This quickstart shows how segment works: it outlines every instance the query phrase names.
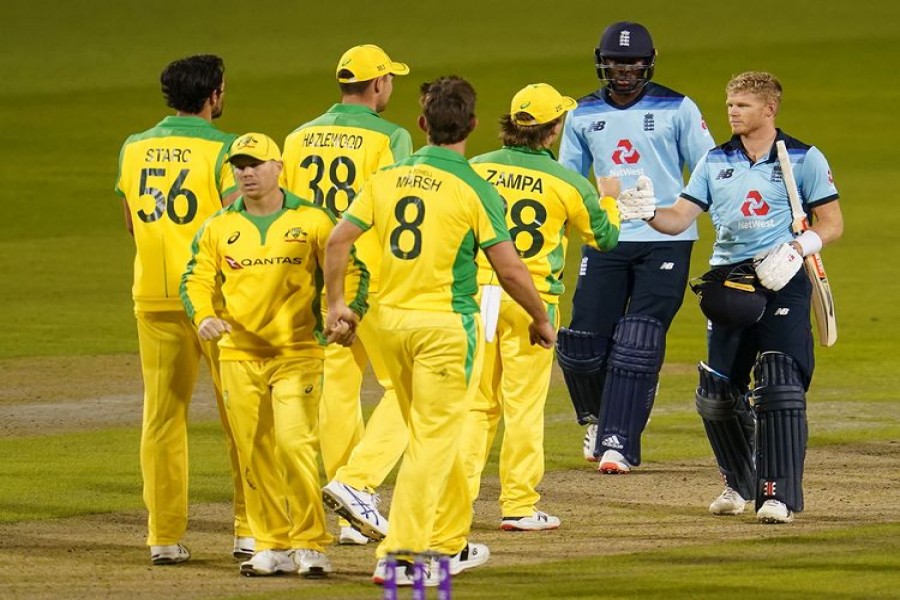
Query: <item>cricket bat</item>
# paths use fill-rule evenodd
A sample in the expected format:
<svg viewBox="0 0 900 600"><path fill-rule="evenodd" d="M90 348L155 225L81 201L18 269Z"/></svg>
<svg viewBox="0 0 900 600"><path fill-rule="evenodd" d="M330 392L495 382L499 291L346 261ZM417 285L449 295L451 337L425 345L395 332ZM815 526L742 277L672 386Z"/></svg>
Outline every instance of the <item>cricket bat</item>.
<svg viewBox="0 0 900 600"><path fill-rule="evenodd" d="M837 328L834 301L829 282L819 253L814 253L804 258L804 267L812 286L812 304L816 322L819 341L820 345L830 347L837 341ZM776 144L779 162L790 203L792 218L792 230L797 236L810 227L804 211L787 149L784 141L779 140Z"/></svg>

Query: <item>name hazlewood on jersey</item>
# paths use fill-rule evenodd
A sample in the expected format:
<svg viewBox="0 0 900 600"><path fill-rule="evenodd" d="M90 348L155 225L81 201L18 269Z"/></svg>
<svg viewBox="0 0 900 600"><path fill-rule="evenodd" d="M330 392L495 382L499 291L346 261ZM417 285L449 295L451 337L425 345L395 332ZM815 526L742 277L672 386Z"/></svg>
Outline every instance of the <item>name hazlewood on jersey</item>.
<svg viewBox="0 0 900 600"><path fill-rule="evenodd" d="M303 136L303 146L308 147L331 147L349 149L359 149L363 144L364 140L362 136L353 134L338 133L310 132Z"/></svg>

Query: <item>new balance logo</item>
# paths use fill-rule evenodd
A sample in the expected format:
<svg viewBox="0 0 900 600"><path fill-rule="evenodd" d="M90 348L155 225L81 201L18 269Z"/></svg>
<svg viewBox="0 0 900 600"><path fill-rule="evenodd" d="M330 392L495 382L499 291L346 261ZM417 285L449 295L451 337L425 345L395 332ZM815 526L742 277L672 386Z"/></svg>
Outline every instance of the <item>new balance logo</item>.
<svg viewBox="0 0 900 600"><path fill-rule="evenodd" d="M620 450L624 447L616 434L608 436L601 441L601 446L618 450Z"/></svg>
<svg viewBox="0 0 900 600"><path fill-rule="evenodd" d="M791 309L787 308L781 307L783 308L777 308L774 313L775 316L786 316L789 314L790 310Z"/></svg>
<svg viewBox="0 0 900 600"><path fill-rule="evenodd" d="M733 174L734 169L730 168L726 169L722 169L717 175L715 179L718 180L731 178Z"/></svg>
<svg viewBox="0 0 900 600"><path fill-rule="evenodd" d="M605 121L597 121L590 124L588 128L589 131L596 132L604 130L606 123Z"/></svg>
<svg viewBox="0 0 900 600"><path fill-rule="evenodd" d="M675 265L674 262L662 262L660 266L660 270L673 270Z"/></svg>

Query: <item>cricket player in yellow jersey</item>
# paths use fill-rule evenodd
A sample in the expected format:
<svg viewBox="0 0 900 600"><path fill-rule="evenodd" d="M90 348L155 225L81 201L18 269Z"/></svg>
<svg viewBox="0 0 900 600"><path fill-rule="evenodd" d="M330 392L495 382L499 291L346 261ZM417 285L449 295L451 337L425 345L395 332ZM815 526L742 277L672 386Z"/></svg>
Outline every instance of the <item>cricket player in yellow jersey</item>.
<svg viewBox="0 0 900 600"><path fill-rule="evenodd" d="M243 196L206 222L198 234L180 287L185 308L204 340L218 340L225 405L244 471L247 511L258 552L239 567L242 574L252 576L297 572L306 577L323 577L332 570L324 550L331 540L325 525L316 458L317 426L325 341L322 328L321 301L325 244L335 224L329 212L278 187L282 164L277 144L261 133L246 133L233 143L230 158ZM360 262L353 260L350 311L359 316L365 313L365 280L369 276ZM216 307L215 299L220 286L225 307Z"/></svg>
<svg viewBox="0 0 900 600"><path fill-rule="evenodd" d="M409 73L408 65L394 61L377 45L360 45L347 50L337 63L336 76L341 94L341 102L332 106L326 113L296 129L285 140L283 182L285 189L328 209L337 219L346 210L368 177L380 169L410 155L412 148L410 132L380 117L392 96L394 76ZM365 442L367 451L361 453L348 477L357 486L374 488L381 484L405 449L406 435L393 390L383 364L378 344L377 309L380 251L375 233L365 233L356 244L357 255L370 271L369 296L370 312L357 330L358 338L349 349L333 343L325 348L325 371L319 425L322 458L327 478L331 480L363 437L364 425L360 401L360 391L366 366L369 362L385 392L384 397L370 417ZM342 522L339 542L343 544L365 544L369 539Z"/></svg>
<svg viewBox="0 0 900 600"><path fill-rule="evenodd" d="M126 224L135 239L136 249L133 289L144 389L144 401L140 457L143 480L143 498L149 514L147 539L153 565L177 564L189 560L190 552L180 543L187 527L188 485L187 416L201 355L205 358L212 375L219 412L226 435L234 485L235 535L233 551L236 558L250 558L255 547L246 518L237 454L222 404L218 367L218 351L214 344L201 341L184 311L178 294L180 277L189 258L192 239L204 221L237 195L233 174L225 159L229 146L236 136L219 131L210 122L222 115L224 92L224 65L221 58L211 55L197 55L174 61L161 74L162 90L169 106L177 111L149 130L128 137L121 150L115 191L124 199Z"/></svg>
<svg viewBox="0 0 900 600"><path fill-rule="evenodd" d="M601 201L593 184L579 174L558 164L550 149L561 133L563 115L577 106L574 99L562 95L550 85L540 83L526 86L513 97L510 112L500 119L503 148L471 159L473 169L496 187L506 203L506 222L518 254L524 261L554 325L558 327L558 302L565 288L561 280L570 229L577 232L585 244L602 251L612 249L618 241L619 221L615 198L608 196ZM463 441L472 499L478 496L480 478L502 415L505 426L499 465L501 485L501 529L527 531L558 528L560 520L535 508L540 496L536 489L544 474L544 409L552 367L552 351L529 344L529 315L507 294L502 294L487 258L478 256L479 283L483 285L481 303L486 329L485 361L478 393L468 415Z"/></svg>
<svg viewBox="0 0 900 600"><path fill-rule="evenodd" d="M489 257L503 285L531 316L531 340L550 348L556 333L528 272L511 243L503 215L502 201L494 188L475 173L464 159L466 138L476 125L474 88L462 78L444 77L422 86L420 125L428 137L429 145L370 178L330 237L326 251L327 331L355 325L355 313L346 306L342 289L348 253L363 231L373 229L382 249L381 296L379 302L382 353L409 431L409 443L400 466L390 510L390 527L376 554L381 560L389 553L432 551L451 556L451 574L485 563L490 553L485 545L466 542L472 521L471 501L461 455L461 434L480 373L482 338L478 304L475 254L482 249ZM353 523L365 529L374 508L369 493L332 482L322 492L344 506ZM398 584L411 584L412 565L401 555L403 567L397 574ZM384 561L379 561L372 579L380 584L385 576Z"/></svg>

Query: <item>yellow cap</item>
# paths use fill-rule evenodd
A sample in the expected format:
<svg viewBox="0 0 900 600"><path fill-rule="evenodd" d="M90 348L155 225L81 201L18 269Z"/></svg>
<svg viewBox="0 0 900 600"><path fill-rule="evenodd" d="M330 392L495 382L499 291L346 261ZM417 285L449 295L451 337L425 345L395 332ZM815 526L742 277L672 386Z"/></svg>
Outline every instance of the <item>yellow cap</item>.
<svg viewBox="0 0 900 600"><path fill-rule="evenodd" d="M534 126L544 124L554 120L566 112L575 108L578 104L573 98L561 95L557 90L548 84L542 83L528 85L519 91L512 99L510 111L511 120L518 126Z"/></svg>
<svg viewBox="0 0 900 600"><path fill-rule="evenodd" d="M409 68L406 64L392 61L382 48L369 44L356 46L346 51L342 56L337 66L336 73L338 81L342 83L351 83L369 81L388 74L405 75L409 73ZM347 70L353 75L349 77L342 77L338 74L343 70Z"/></svg>
<svg viewBox="0 0 900 600"><path fill-rule="evenodd" d="M239 137L232 143L229 157L229 161L238 156L248 156L263 161L278 161L282 160L281 152L276 142L266 135L261 133L247 133Z"/></svg>

